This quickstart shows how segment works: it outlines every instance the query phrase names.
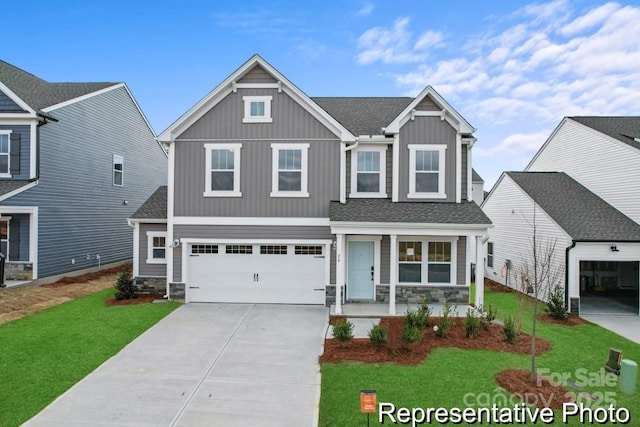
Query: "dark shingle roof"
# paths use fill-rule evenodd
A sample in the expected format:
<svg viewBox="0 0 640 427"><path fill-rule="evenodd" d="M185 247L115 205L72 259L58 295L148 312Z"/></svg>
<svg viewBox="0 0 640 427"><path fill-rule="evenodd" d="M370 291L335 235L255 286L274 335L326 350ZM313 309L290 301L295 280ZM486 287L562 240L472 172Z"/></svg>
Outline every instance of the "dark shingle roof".
<svg viewBox="0 0 640 427"><path fill-rule="evenodd" d="M389 199L350 199L344 204L337 202L330 202L330 221L335 222L367 222L390 223L417 223L440 224L471 224L490 225L491 221L484 213L475 202L452 203L436 202L398 202L394 203Z"/></svg>
<svg viewBox="0 0 640 427"><path fill-rule="evenodd" d="M640 149L640 143L633 138L640 138L640 117L626 117L604 116L601 117L591 116L568 117L575 121L625 143L635 148Z"/></svg>
<svg viewBox="0 0 640 427"><path fill-rule="evenodd" d="M1 196L16 190L32 182L27 180L2 180L0 183L0 196Z"/></svg>
<svg viewBox="0 0 640 427"><path fill-rule="evenodd" d="M5 85L32 108L38 110L84 95L115 85L116 83L103 82L97 83L50 83L8 63L0 60L0 81Z"/></svg>
<svg viewBox="0 0 640 427"><path fill-rule="evenodd" d="M148 198L132 216L132 219L167 219L167 186L161 186Z"/></svg>
<svg viewBox="0 0 640 427"><path fill-rule="evenodd" d="M562 228L575 240L592 240L631 241L640 240L640 226L632 220L563 172L505 172L519 186Z"/></svg>
<svg viewBox="0 0 640 427"><path fill-rule="evenodd" d="M477 173L475 169L472 168L472 182L480 182L484 183L484 181L481 176Z"/></svg>
<svg viewBox="0 0 640 427"><path fill-rule="evenodd" d="M407 97L312 97L311 99L338 121L354 135L382 135L381 128L389 125L413 100L413 98Z"/></svg>

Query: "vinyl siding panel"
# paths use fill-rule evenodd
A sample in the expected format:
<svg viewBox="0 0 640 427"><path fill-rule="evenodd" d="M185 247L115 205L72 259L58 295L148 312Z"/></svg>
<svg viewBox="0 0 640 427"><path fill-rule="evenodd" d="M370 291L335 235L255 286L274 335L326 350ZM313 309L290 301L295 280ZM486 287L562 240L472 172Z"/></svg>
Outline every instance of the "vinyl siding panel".
<svg viewBox="0 0 640 427"><path fill-rule="evenodd" d="M516 283L517 273L525 261L532 266L532 251L531 242L533 234L534 214L537 231L537 240L545 244L556 239L555 261L555 268L563 269L565 249L571 244L571 240L567 234L516 185L508 176L504 175L498 183L482 208L493 222L494 228L489 230L489 242L493 242L494 252L494 260L493 267L487 267L485 262L485 277L517 289L522 287ZM508 276L503 268L507 259L511 259L512 267ZM561 275L561 285L564 286L564 275ZM545 296L547 291L543 290L540 295Z"/></svg>
<svg viewBox="0 0 640 427"><path fill-rule="evenodd" d="M461 152L461 169L459 172L461 175L461 200L463 201L467 200L468 194L468 186L467 188L468 180L468 176L467 172L468 164L468 149L466 145L463 145Z"/></svg>
<svg viewBox="0 0 640 427"><path fill-rule="evenodd" d="M8 96L4 92L0 91L0 112L20 112L25 111L17 104Z"/></svg>
<svg viewBox="0 0 640 427"><path fill-rule="evenodd" d="M328 217L328 200L339 200L339 141L333 134L287 95L276 90L238 90L238 93L229 95L179 137L175 145L175 216L204 216L279 217L283 216L300 217ZM308 154L308 187L310 198L271 198L272 184L272 143L290 143L310 143ZM240 184L241 198L218 198L204 197L206 161L203 140L242 144L240 164ZM272 110L273 123L242 123L244 111L242 95L273 95Z"/></svg>
<svg viewBox="0 0 640 427"><path fill-rule="evenodd" d="M140 224L139 249L139 276L144 276L151 277L155 276L160 277L166 277L166 264L149 264L146 262L149 253L148 248L148 239L147 232L160 231L166 232L167 228L166 224Z"/></svg>
<svg viewBox="0 0 640 427"><path fill-rule="evenodd" d="M381 245L381 257L380 276L380 280L381 284L390 284L390 240L389 236L382 236Z"/></svg>
<svg viewBox="0 0 640 427"><path fill-rule="evenodd" d="M417 112L418 111L442 111L442 108L438 107L429 96L425 96L416 107Z"/></svg>
<svg viewBox="0 0 640 427"><path fill-rule="evenodd" d="M12 175L11 179L22 180L30 179L30 141L31 135L30 126L26 125L0 125L0 130L9 130L16 134L20 134L20 173Z"/></svg>
<svg viewBox="0 0 640 427"><path fill-rule="evenodd" d="M241 78L238 81L238 83L276 83L277 81L265 70L261 66L257 65L250 70Z"/></svg>
<svg viewBox="0 0 640 427"><path fill-rule="evenodd" d="M457 243L457 253L456 280L456 284L461 285L465 285L466 283L467 259L466 236L459 236Z"/></svg>
<svg viewBox="0 0 640 427"><path fill-rule="evenodd" d="M14 205L39 206L39 278L132 258L132 231L126 221L159 186L166 184L166 157L125 89L121 87L55 110L51 113L60 121L41 126L41 161L39 185L0 203L0 206ZM112 186L112 163L114 153L124 157L124 187Z"/></svg>
<svg viewBox="0 0 640 427"><path fill-rule="evenodd" d="M528 167L526 171L563 171L581 184L635 221L640 223L640 199L634 195L640 194L640 150L634 148L619 141L614 140L590 128L569 119L559 126L556 132Z"/></svg>
<svg viewBox="0 0 640 427"><path fill-rule="evenodd" d="M455 181L456 171L456 131L446 121L442 121L439 117L416 117L414 121L409 121L400 129L399 170L399 201L416 201L421 200L439 202L455 202L456 197L455 193L456 189ZM448 147L445 152L445 187L446 199L408 199L407 195L409 191L409 170L410 172L408 144L444 144Z"/></svg>

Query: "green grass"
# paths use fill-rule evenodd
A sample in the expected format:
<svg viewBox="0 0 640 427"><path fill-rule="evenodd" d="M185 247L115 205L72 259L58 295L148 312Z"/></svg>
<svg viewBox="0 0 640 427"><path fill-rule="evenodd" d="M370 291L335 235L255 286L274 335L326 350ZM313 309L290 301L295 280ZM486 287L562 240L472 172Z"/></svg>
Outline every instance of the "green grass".
<svg viewBox="0 0 640 427"><path fill-rule="evenodd" d="M125 306L106 306L106 300L114 294L112 288L48 309L34 315L0 325L0 426L16 426L27 420L146 330L180 305L175 303L129 305Z"/></svg>
<svg viewBox="0 0 640 427"><path fill-rule="evenodd" d="M424 362L416 366L404 366L392 364L368 364L351 362L337 363L323 363L322 368L322 392L320 410L320 426L349 426L366 425L366 416L360 413L359 392L364 389L376 389L378 402L390 402L398 407L419 408L466 408L468 403L474 403L478 406L490 406L495 398L499 406L514 406L499 400L506 395L498 391L495 375L504 369L515 368L530 369L530 356L495 352L449 348L438 348L429 355ZM595 381L608 355L610 347L621 349L625 358L640 362L640 346L593 324L588 324L571 327L537 322L538 336L552 342L552 350L536 358L538 368L553 373L569 373L573 382L587 379ZM614 398L617 407L627 408L631 413L631 425L640 425L640 409L637 403L639 391L631 396L620 392L617 385L586 384L582 389L565 388L579 392L587 391L597 398ZM498 319L503 319L507 315L515 316L519 310L516 295L509 293L497 293L485 288L485 306L492 305L498 308ZM522 322L524 332L530 332L532 327L531 309L528 305L524 312ZM555 425L563 425L560 412L556 412ZM379 425L376 414L372 414L371 425ZM580 425L577 419L572 419L571 425Z"/></svg>

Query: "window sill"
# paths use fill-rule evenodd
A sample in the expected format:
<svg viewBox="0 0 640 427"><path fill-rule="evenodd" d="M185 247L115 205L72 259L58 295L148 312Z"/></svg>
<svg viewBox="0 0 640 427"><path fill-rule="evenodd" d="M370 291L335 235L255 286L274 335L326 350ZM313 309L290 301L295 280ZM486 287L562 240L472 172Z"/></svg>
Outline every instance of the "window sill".
<svg viewBox="0 0 640 427"><path fill-rule="evenodd" d="M0 173L0 178L12 178L12 175L9 173Z"/></svg>
<svg viewBox="0 0 640 427"><path fill-rule="evenodd" d="M310 193L306 192L307 193L300 192L271 192L269 197L276 198L308 198Z"/></svg>
<svg viewBox="0 0 640 427"><path fill-rule="evenodd" d="M450 287L454 286L457 287L459 286L462 287L466 285L459 285L451 283L416 283L400 282L396 284L398 285L396 286L406 286L427 287Z"/></svg>
<svg viewBox="0 0 640 427"><path fill-rule="evenodd" d="M384 193L375 193L371 192L373 193L350 193L348 197L351 198L388 198L388 194Z"/></svg>
<svg viewBox="0 0 640 427"><path fill-rule="evenodd" d="M205 192L203 193L203 197L242 197L242 193L240 192L226 191L222 191L218 192Z"/></svg>
<svg viewBox="0 0 640 427"><path fill-rule="evenodd" d="M243 123L272 123L274 119L266 117L256 118L252 118L244 117L243 119Z"/></svg>
<svg viewBox="0 0 640 427"><path fill-rule="evenodd" d="M166 264L166 259L146 259L146 264Z"/></svg>
<svg viewBox="0 0 640 427"><path fill-rule="evenodd" d="M406 195L408 199L446 199L448 195L441 193L410 193Z"/></svg>

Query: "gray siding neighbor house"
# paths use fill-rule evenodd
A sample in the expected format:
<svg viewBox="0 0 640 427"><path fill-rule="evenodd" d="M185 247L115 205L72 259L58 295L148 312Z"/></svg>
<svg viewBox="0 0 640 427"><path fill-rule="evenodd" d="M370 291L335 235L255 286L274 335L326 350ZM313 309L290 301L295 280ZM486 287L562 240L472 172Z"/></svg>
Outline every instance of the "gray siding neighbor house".
<svg viewBox="0 0 640 427"><path fill-rule="evenodd" d="M166 184L167 168L167 155L155 138L155 134L124 83L50 83L1 60L0 63L0 251L7 257L6 280L36 280L88 269L132 258L131 233L127 220L160 185Z"/></svg>
<svg viewBox="0 0 640 427"><path fill-rule="evenodd" d="M428 294L432 301L447 300L468 303L472 246L482 258L482 239L491 223L472 198L472 170L470 162L475 129L430 86L415 98L385 98L309 97L261 57L256 54L159 135L158 141L169 146L168 186L160 188L129 220L134 226L134 265L137 284L150 290L158 288L169 296L184 296L186 302L250 302L316 304L335 304L339 314L345 302L376 302L388 305L390 314L396 312L396 304L420 301ZM481 286L475 301L482 304Z"/></svg>

